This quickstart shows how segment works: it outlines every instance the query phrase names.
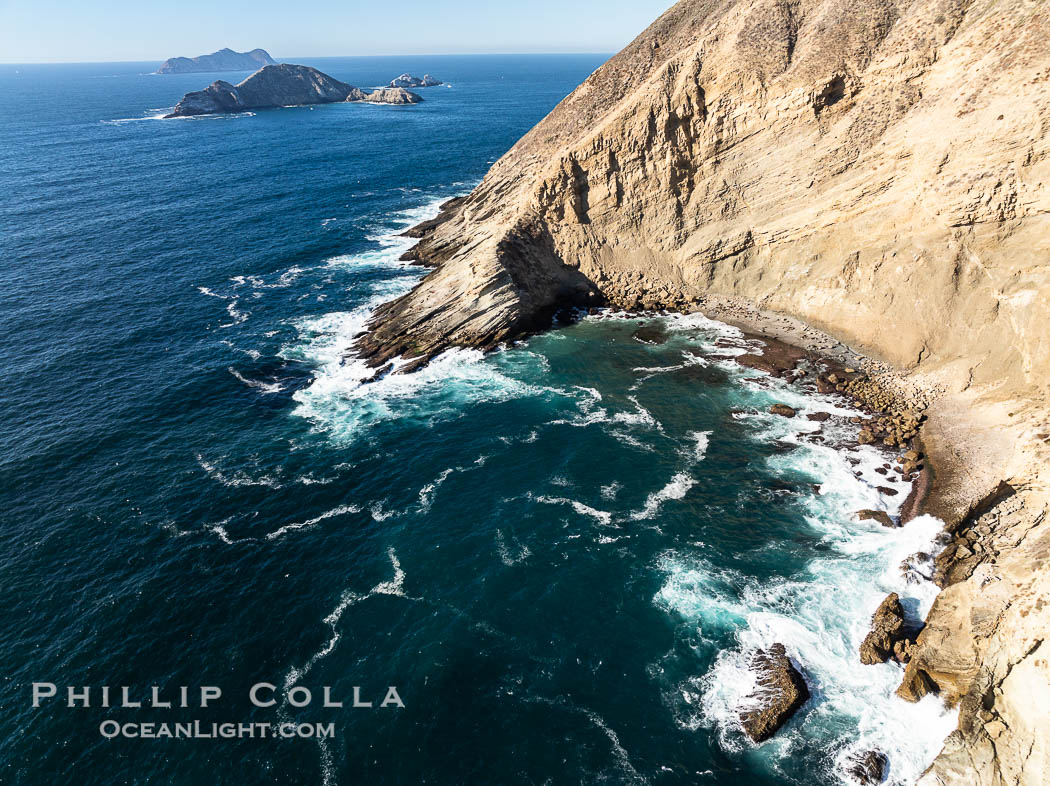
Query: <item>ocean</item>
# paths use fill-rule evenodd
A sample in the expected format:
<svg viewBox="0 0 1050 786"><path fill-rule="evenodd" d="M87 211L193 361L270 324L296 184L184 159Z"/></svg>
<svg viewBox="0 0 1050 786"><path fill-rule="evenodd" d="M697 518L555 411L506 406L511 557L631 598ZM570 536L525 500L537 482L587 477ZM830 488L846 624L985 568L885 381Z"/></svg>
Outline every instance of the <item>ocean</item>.
<svg viewBox="0 0 1050 786"><path fill-rule="evenodd" d="M596 55L297 59L362 88L381 85L403 71L434 73L449 84L426 89L418 106L329 105L177 120L158 119L186 92L238 74L154 76L155 63L0 66L0 259L3 401L0 423L0 657L0 782L16 784L843 784L849 756L876 748L889 756L891 784L913 782L956 722L933 696L914 706L895 698L899 666L861 666L857 653L871 613L890 590L923 617L937 589L900 571L901 560L932 547L940 522L923 516L898 531L853 518L862 507L894 511L907 494L880 494L882 454L872 447L846 449L853 413L840 399L804 393L731 360L755 344L736 329L698 316L591 316L490 354L453 349L419 372L362 384L367 372L349 351L374 306L410 289L424 272L397 260L412 243L398 234L478 183L492 163L605 59ZM754 685L746 653L780 641L806 674L813 697L773 740L755 747L740 732L737 709ZM143 727L195 723L207 731L225 724L312 724L315 734L145 739ZM824 424L767 413L775 402L836 416ZM179 686L187 686L189 707L112 707L124 685L131 701L180 703ZM90 688L88 706L67 707L67 687ZM57 695L33 706L33 683L53 683ZM637 341L642 324L667 332L663 344ZM222 697L200 708L201 686L221 689ZM273 705L256 707L249 692L258 683ZM141 736L109 735L115 724Z"/></svg>

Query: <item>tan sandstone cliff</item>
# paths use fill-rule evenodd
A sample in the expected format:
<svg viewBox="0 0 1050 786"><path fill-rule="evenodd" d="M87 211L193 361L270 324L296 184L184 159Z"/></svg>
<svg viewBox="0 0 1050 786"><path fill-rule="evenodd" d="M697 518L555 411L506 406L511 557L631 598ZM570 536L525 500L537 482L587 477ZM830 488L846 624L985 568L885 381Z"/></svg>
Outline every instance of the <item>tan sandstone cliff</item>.
<svg viewBox="0 0 1050 786"><path fill-rule="evenodd" d="M951 784L1043 784L1050 777L1050 524L1047 520L1050 471L1050 303L1050 3L1021 0L682 0L580 86L493 167L480 186L422 239L413 256L436 267L414 292L381 308L358 348L378 366L396 355L425 358L453 344L488 346L547 324L558 306L607 302L628 307L700 308L717 315L736 302L794 315L903 372L907 382L932 393L924 439L936 470L931 508L958 533L944 570L942 591L906 675L902 693L913 697L931 688L962 706L961 722L923 782Z"/></svg>

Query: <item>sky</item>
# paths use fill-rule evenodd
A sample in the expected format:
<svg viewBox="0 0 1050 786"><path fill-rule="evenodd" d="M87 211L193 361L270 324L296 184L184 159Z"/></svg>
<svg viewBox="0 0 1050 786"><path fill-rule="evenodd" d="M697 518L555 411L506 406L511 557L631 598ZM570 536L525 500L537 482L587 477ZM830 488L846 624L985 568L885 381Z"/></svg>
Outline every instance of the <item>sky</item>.
<svg viewBox="0 0 1050 786"><path fill-rule="evenodd" d="M241 51L262 47L276 58L406 54L584 52L611 53L619 50L673 4L673 0L529 0L520 3L495 0L343 0L315 0L297 3L286 0L162 0L158 2L127 0L0 0L0 63L134 61L161 61L172 56L195 56L228 47Z"/></svg>

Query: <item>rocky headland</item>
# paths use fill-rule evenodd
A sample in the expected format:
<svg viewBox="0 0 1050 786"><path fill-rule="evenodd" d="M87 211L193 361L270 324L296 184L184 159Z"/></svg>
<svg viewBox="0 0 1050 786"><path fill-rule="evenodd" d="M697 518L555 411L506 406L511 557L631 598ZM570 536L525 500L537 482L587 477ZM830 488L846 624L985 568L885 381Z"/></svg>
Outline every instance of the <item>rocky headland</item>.
<svg viewBox="0 0 1050 786"><path fill-rule="evenodd" d="M191 58L181 57L168 58L158 69L156 73L165 74L199 73L229 71L254 71L263 66L277 64L266 50L259 48L243 53L235 52L227 47L211 54Z"/></svg>
<svg viewBox="0 0 1050 786"><path fill-rule="evenodd" d="M422 88L442 85L444 83L428 73L421 78L412 75L407 72L390 81L389 88Z"/></svg>
<svg viewBox="0 0 1050 786"><path fill-rule="evenodd" d="M170 118L210 114L242 112L253 109L345 102L365 102L381 104L410 104L422 101L421 96L402 89L380 89L370 93L335 79L311 67L291 64L264 66L236 86L220 79L203 90L187 93L166 117Z"/></svg>
<svg viewBox="0 0 1050 786"><path fill-rule="evenodd" d="M413 368L449 346L490 347L549 325L552 313L567 307L697 311L838 361L808 384L849 397L863 409L857 437L888 451L885 472L914 481L900 523L923 511L943 519L950 542L937 558L931 575L943 588L917 637L898 624L891 598L877 612L867 658L906 661L900 694L910 701L932 692L960 708L959 725L920 782L927 784L1042 784L1050 781L1050 662L1044 644L1050 625L1050 406L1050 47L1050 5L1024 0L682 0L591 76L493 166L478 188L421 231L411 259L434 268L414 291L379 308L356 349L378 368L403 355ZM881 777L885 759L876 750L856 766L865 777Z"/></svg>

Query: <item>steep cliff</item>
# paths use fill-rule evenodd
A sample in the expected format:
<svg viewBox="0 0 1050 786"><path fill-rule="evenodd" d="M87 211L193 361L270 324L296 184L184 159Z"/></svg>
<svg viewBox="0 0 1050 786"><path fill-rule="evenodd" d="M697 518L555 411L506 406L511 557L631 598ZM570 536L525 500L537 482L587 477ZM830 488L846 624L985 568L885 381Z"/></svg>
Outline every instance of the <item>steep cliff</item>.
<svg viewBox="0 0 1050 786"><path fill-rule="evenodd" d="M702 309L718 315L736 303L794 315L901 371L902 383L923 389L929 404L923 438L936 467L930 509L959 533L942 565L943 592L916 647L901 693L911 697L931 688L962 704L961 725L925 779L932 783L1044 783L1050 771L1050 669L1042 638L1050 628L1048 386L1050 373L1050 3L1021 0L683 0L590 77L495 164L478 188L427 231L409 257L436 268L409 294L380 308L357 349L378 366L397 355L424 360L449 345L491 346L547 324L552 311L569 304Z"/></svg>

